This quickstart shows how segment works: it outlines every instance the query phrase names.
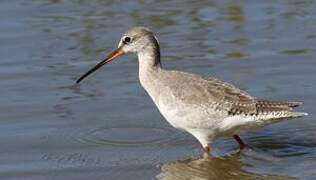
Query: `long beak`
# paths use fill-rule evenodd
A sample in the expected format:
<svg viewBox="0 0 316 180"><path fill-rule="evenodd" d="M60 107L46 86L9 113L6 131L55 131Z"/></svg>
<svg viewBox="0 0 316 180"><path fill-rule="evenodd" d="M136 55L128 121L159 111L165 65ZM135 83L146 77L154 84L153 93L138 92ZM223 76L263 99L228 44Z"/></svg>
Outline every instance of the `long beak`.
<svg viewBox="0 0 316 180"><path fill-rule="evenodd" d="M122 56L124 53L122 49L120 48L119 48L113 52L103 60L97 64L97 65L92 68L87 72L80 77L76 82L77 84L79 83L86 77L101 67L109 62L110 62L117 58L118 57Z"/></svg>

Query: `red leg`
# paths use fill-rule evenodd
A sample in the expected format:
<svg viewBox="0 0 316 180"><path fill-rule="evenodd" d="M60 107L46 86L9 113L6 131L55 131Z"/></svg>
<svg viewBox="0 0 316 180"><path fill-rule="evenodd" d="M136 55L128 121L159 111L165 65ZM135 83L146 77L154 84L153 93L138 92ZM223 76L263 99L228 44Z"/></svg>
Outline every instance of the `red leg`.
<svg viewBox="0 0 316 180"><path fill-rule="evenodd" d="M239 145L240 151L243 149L248 147L248 145L242 141L242 139L236 134L232 136L234 137L233 138L237 141Z"/></svg>

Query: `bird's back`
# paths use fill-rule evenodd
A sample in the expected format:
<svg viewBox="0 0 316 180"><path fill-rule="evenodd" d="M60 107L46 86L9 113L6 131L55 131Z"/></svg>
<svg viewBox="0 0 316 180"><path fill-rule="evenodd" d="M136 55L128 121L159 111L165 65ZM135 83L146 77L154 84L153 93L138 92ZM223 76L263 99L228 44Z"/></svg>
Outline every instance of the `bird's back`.
<svg viewBox="0 0 316 180"><path fill-rule="evenodd" d="M229 116L233 116L240 115L257 117L263 119L273 119L291 117L296 117L306 115L306 113L297 112L293 112L293 108L303 104L299 102L288 102L264 100L258 99L228 83L222 81L212 77L202 77L194 74L177 71L168 71L166 69L161 78L163 78L162 82L165 89L173 95L171 96L184 104L195 105L211 109L217 112Z"/></svg>

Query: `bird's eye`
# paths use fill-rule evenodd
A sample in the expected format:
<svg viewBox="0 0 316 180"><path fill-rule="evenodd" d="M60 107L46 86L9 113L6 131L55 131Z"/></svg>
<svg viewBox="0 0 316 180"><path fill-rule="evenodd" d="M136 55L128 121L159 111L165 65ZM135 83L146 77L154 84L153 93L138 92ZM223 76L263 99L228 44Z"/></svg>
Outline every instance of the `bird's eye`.
<svg viewBox="0 0 316 180"><path fill-rule="evenodd" d="M123 43L126 44L131 42L131 38L130 37L126 37L123 39Z"/></svg>

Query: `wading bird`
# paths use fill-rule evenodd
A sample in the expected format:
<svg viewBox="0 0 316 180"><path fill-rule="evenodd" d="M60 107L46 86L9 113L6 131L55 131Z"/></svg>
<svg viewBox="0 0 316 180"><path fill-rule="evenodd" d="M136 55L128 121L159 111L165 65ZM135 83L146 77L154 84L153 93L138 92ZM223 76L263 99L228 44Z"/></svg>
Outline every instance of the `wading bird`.
<svg viewBox="0 0 316 180"><path fill-rule="evenodd" d="M210 148L209 143L218 137L231 136L239 143L240 150L247 146L237 134L242 131L260 127L272 123L277 122L281 119L295 117L299 117L308 114L300 112L294 112L292 108L302 104L299 102L284 102L278 101L262 100L252 96L230 84L212 77L203 77L198 75L185 72L164 69L161 67L160 50L158 40L148 28L142 27L134 27L125 33L120 40L118 47L115 51L78 79L77 83L96 70L107 63L126 53L133 53L137 54L139 63L139 79L142 86L150 96L161 113L172 126L178 129L183 130L193 135L201 144L205 153L210 153Z"/></svg>

